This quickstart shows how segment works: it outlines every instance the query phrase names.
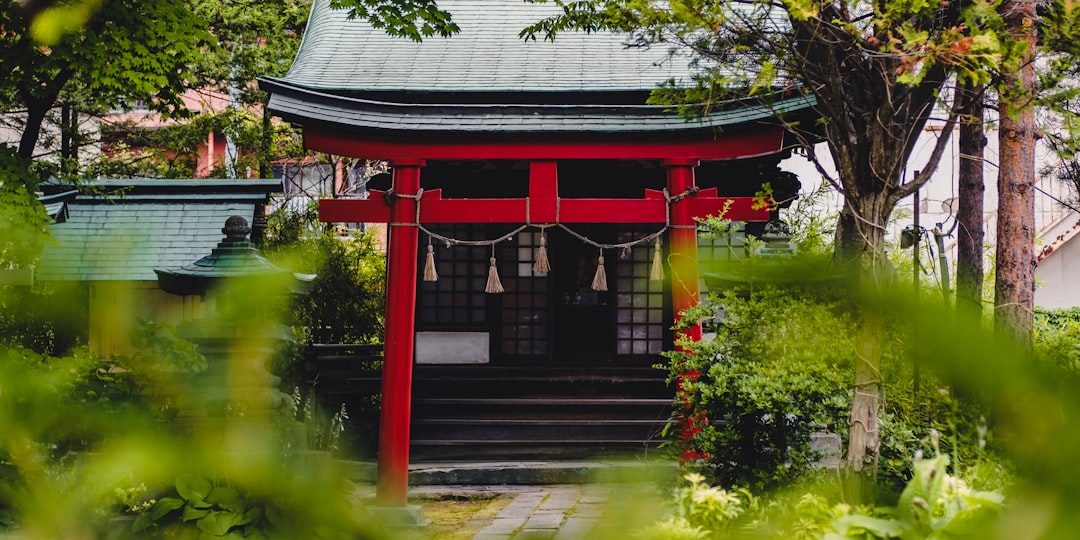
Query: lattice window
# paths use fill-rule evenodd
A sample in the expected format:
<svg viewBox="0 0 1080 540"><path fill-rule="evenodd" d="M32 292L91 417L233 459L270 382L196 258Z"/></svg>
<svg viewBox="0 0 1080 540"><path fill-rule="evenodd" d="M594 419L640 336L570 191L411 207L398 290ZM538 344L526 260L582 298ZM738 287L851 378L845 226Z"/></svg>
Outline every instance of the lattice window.
<svg viewBox="0 0 1080 540"><path fill-rule="evenodd" d="M499 251L499 273L506 292L502 296L500 351L506 356L548 356L550 349L550 308L550 279L546 273L534 273L532 269L535 250L539 245L540 232L526 231L520 233L512 240L502 245Z"/></svg>
<svg viewBox="0 0 1080 540"><path fill-rule="evenodd" d="M419 330L457 329L486 329L486 318L487 300L484 291L490 256L490 248L458 245L449 248L435 242L435 256L439 279L435 282L419 281L417 319ZM430 226L434 232L458 239L479 239L487 237L485 227L471 224ZM426 255L426 239L421 235L418 276L422 276Z"/></svg>
<svg viewBox="0 0 1080 540"><path fill-rule="evenodd" d="M666 323L665 314L670 311L664 292L664 281L649 280L654 248L651 244L637 246L627 254L615 252L611 256L620 258L616 267L616 355L655 355L664 350L667 341L665 329L671 324ZM618 242L627 242L642 236L649 231L641 227L635 227L631 230L618 233ZM626 255L629 260L621 260Z"/></svg>

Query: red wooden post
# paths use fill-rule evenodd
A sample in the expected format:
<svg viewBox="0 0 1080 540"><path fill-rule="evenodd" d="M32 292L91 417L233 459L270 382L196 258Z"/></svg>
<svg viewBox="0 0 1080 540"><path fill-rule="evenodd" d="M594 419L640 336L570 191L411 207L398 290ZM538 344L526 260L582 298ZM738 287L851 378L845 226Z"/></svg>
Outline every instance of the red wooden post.
<svg viewBox="0 0 1080 540"><path fill-rule="evenodd" d="M678 198L671 206L670 254L672 301L676 324L682 317L681 312L698 304L700 300L697 248L697 227L693 211L693 196L690 192L695 186L694 168L698 165L698 160L668 159L663 162L667 170L667 188L671 197ZM689 406L682 413L678 435L683 442L688 442L709 420ZM677 333L675 337L698 341L703 336L700 323ZM706 455L687 445L679 456L683 462L707 458ZM695 380L699 374L695 372L681 373L678 383L678 392L687 392L685 382Z"/></svg>
<svg viewBox="0 0 1080 540"><path fill-rule="evenodd" d="M672 300L676 323L681 318L680 314L683 310L697 305L700 299L697 248L697 227L692 212L691 195L673 203L671 208L670 259L672 278ZM667 187L671 197L678 197L695 187L694 169L698 164L698 160L690 159L669 159L663 161L667 170ZM696 341L701 339L701 326L699 324L681 332L683 337Z"/></svg>
<svg viewBox="0 0 1080 540"><path fill-rule="evenodd" d="M420 168L425 164L421 159L393 162L393 191L400 196L393 201L389 226L384 357L382 384L382 401L377 472L376 501L379 506L405 506L407 501L410 433L411 399L417 277L418 227L416 223L417 201L413 198L419 191Z"/></svg>

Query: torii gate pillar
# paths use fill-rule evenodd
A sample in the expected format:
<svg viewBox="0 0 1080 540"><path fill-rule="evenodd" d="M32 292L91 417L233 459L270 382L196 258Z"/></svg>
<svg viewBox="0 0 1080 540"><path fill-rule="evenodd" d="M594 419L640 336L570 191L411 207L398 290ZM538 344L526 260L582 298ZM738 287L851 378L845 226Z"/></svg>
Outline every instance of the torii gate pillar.
<svg viewBox="0 0 1080 540"><path fill-rule="evenodd" d="M388 246L384 359L382 382L382 399L377 468L376 504L386 507L403 507L407 503L412 380L417 279L418 225L416 221L417 195L420 185L420 169L426 164L421 160L399 160L393 162L392 183L394 191L398 196L392 201L388 231Z"/></svg>
<svg viewBox="0 0 1080 540"><path fill-rule="evenodd" d="M681 318L681 312L698 304L700 300L697 245L697 226L692 208L692 195L673 201L671 209L670 255L672 302L676 324ZM676 196L694 191L695 185L694 169L700 162L695 159L667 159L662 162L667 169L667 191ZM702 334L701 325L697 324L680 332L682 338L697 341L701 339Z"/></svg>

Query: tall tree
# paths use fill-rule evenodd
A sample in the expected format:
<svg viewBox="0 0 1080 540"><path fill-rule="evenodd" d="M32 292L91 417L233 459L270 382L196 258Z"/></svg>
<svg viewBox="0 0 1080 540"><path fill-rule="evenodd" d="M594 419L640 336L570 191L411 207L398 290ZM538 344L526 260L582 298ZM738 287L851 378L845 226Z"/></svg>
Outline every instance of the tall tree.
<svg viewBox="0 0 1080 540"><path fill-rule="evenodd" d="M181 95L187 90L202 89L234 95L236 108L209 120L156 135L119 125L113 129L134 146L151 146L165 151L133 154L91 165L97 174L152 174L155 169L171 175L185 171L183 159L173 160L193 149L206 129L219 128L254 150L260 176L269 176L271 157L296 148L265 113L265 96L252 83L257 76L282 74L288 67L301 38L309 9L308 0L255 0L249 1L185 0L0 0L0 115L19 135L17 156L36 161L42 176L56 173L55 159L34 153L43 141L50 152L56 150L53 135L59 133L62 158L69 158L66 173L78 174L77 142L85 139L77 130L77 118L123 108L136 101L165 116L182 117L187 115ZM432 35L448 35L458 30L446 11L439 9L435 0L340 0L341 7L350 9L354 16L366 18L393 35L418 39ZM259 118L254 121L245 111L254 111Z"/></svg>
<svg viewBox="0 0 1080 540"><path fill-rule="evenodd" d="M957 104L941 102L950 80L986 84L1003 51L994 29L999 20L991 2L930 0L922 2L848 0L841 3L815 0L709 2L698 0L670 0L663 9L652 3L611 0L555 1L562 13L533 25L523 35L551 37L562 30L608 28L632 33L638 45L666 43L691 54L699 68L711 68L683 98L689 101L787 88L794 84L815 95L828 149L837 172L835 178L813 153L811 131L818 126L792 126L798 132L805 130L806 145L820 172L845 198L838 226L836 260L857 270L863 284L875 287L890 279L884 254L887 223L896 204L928 181L940 161L959 114ZM879 338L883 329L883 315L865 306L855 353L856 370L847 459L850 470L872 478L878 460L878 416L882 397ZM945 124L926 163L910 168L921 171L909 180L903 175L915 144L938 105L945 109ZM653 94L669 98L671 91Z"/></svg>
<svg viewBox="0 0 1080 540"><path fill-rule="evenodd" d="M1037 4L1034 0L1005 0L1000 8L1006 23L1005 30L1018 45L1014 68L1005 70L1000 84L997 243L995 289L995 329L1010 332L1023 341L1030 341L1033 321L1035 279L1034 226L1034 194L1036 129L1034 107Z"/></svg>
<svg viewBox="0 0 1080 540"><path fill-rule="evenodd" d="M271 175L271 161L277 154L273 148L273 137L276 130L266 107L267 95L253 84L256 78L262 76L282 76L288 68L299 46L306 24L310 4L309 0L253 0L246 2L222 2L215 0L195 2L195 11L207 19L220 47L201 57L196 71L198 75L197 86L214 90L230 97L230 107L258 111L259 121L255 127L249 150L255 150L259 177L266 178ZM227 126L229 137L239 138L239 126Z"/></svg>
<svg viewBox="0 0 1080 540"><path fill-rule="evenodd" d="M984 87L980 85L965 84L959 89L961 102L959 136L958 201L957 221L958 225L957 252L957 293L956 302L958 312L974 320L981 318L984 274L984 198L985 186L983 169L986 140L984 125Z"/></svg>
<svg viewBox="0 0 1080 540"><path fill-rule="evenodd" d="M0 110L21 118L18 157L32 159L47 116L63 96L79 96L87 101L86 106L101 108L120 108L139 99L150 108L166 114L177 114L185 111L179 97L192 77L192 69L202 52L215 46L204 19L193 12L187 0L115 0L101 4L87 0L59 4L42 12L33 20L22 3L15 0L0 0ZM60 10L59 15L49 16L51 10Z"/></svg>

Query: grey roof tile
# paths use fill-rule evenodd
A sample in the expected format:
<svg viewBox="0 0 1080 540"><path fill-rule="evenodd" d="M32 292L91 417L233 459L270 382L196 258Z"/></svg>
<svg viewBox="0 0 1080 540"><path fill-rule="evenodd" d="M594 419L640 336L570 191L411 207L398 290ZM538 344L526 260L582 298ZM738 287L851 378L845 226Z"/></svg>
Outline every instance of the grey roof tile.
<svg viewBox="0 0 1080 540"><path fill-rule="evenodd" d="M280 189L280 183L264 181L209 181L205 185L199 181L103 181L113 187L135 183L132 193L122 198L113 198L107 205L101 196L80 194L71 203L67 222L54 224L52 229L56 243L44 251L38 274L41 280L112 280L157 281L153 269L181 266L205 256L224 237L220 231L227 217L238 214L252 220L257 203L266 199L268 193Z"/></svg>
<svg viewBox="0 0 1080 540"><path fill-rule="evenodd" d="M549 91L590 89L611 91L650 90L665 79L686 80L691 72L686 57L671 57L666 47L626 48L627 36L606 32L591 33L563 32L554 42L541 39L527 42L517 36L521 29L560 10L553 4L531 4L518 0L441 0L439 6L450 11L462 32L450 38L431 37L420 43L388 36L365 21L348 19L347 11L331 9L329 0L315 0L304 40L286 79L295 84L314 89L330 90L483 91Z"/></svg>
<svg viewBox="0 0 1080 540"><path fill-rule="evenodd" d="M626 47L627 36L607 32L585 33L564 32L553 41L523 41L518 35L519 30L560 10L553 3L533 4L517 0L442 0L439 6L451 11L462 32L450 38L429 37L422 43L391 37L362 20L348 20L347 11L331 9L329 0L315 0L305 36L293 65L284 78L261 78L261 87L271 93L269 107L277 116L304 125L317 124L353 132L375 131L381 134L421 133L508 134L658 134L711 129L750 122L771 120L776 115L807 109L815 104L812 96L774 97L774 103L737 102L703 119L689 120L662 107L641 105L567 104L603 101L615 93L640 99L664 80L689 82L694 70L686 56L673 55L668 47ZM470 104L478 93L490 104Z"/></svg>

